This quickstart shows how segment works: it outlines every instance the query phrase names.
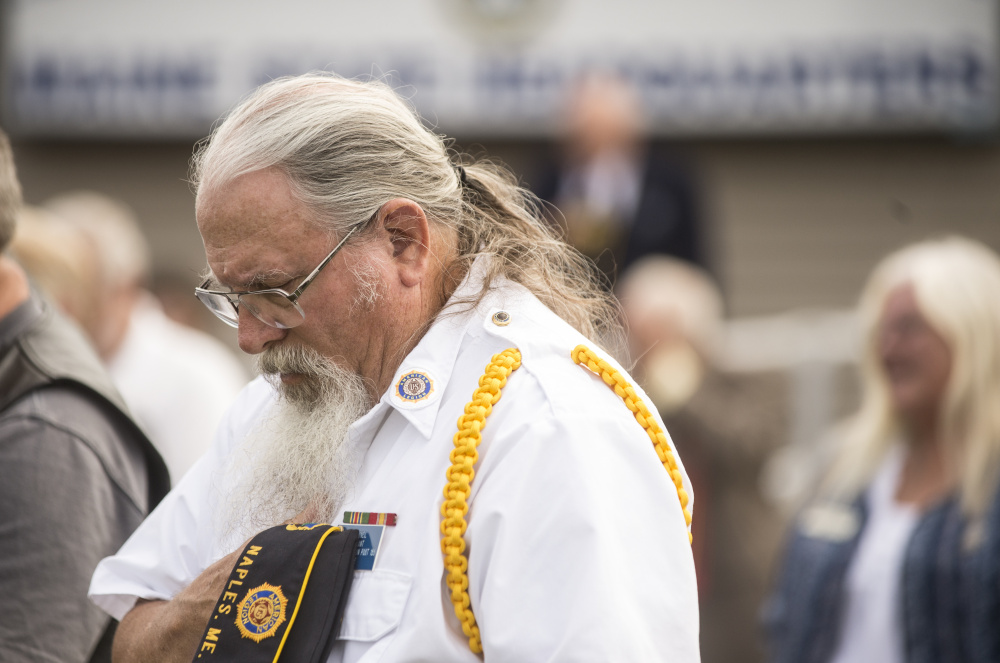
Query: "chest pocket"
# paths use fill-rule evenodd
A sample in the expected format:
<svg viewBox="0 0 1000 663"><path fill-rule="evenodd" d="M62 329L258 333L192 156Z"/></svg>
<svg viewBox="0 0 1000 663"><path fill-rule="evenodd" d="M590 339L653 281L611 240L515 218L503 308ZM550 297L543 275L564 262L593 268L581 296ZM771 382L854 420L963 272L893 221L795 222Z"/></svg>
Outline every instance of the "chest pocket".
<svg viewBox="0 0 1000 663"><path fill-rule="evenodd" d="M389 634L399 626L404 608L412 585L412 577L408 574L385 570L373 570L371 571L356 571L348 598L342 625L338 639L359 642L373 642L382 638Z"/></svg>

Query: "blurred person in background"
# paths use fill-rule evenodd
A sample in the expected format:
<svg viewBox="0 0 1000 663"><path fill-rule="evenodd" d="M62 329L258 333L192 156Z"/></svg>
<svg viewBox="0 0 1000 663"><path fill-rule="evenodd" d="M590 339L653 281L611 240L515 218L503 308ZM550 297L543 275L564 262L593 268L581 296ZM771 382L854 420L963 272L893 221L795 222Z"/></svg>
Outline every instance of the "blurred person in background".
<svg viewBox="0 0 1000 663"><path fill-rule="evenodd" d="M629 350L637 362L634 373L655 404L685 461L699 499L698 516L692 525L701 617L701 653L704 663L755 662L765 658L757 617L784 528L779 513L762 497L758 480L762 465L775 449L782 447L788 440L788 380L779 371L727 372L720 357L724 321L722 296L711 277L697 266L667 256L646 256L632 265L620 278L617 290L628 325Z"/></svg>
<svg viewBox="0 0 1000 663"><path fill-rule="evenodd" d="M917 663L1000 660L1000 499L997 491L1000 453L1000 262L989 248L968 239L953 237L916 243L885 258L871 275L859 303L865 338L860 411L845 425L837 455L815 496L794 523L774 594L764 609L775 663Z"/></svg>
<svg viewBox="0 0 1000 663"><path fill-rule="evenodd" d="M92 244L80 229L42 208L24 205L19 216L17 231L9 247L9 253L27 272L33 283L66 314L81 327L88 338L93 339L99 332L102 309L100 285L100 268Z"/></svg>
<svg viewBox="0 0 1000 663"><path fill-rule="evenodd" d="M201 303L196 297L192 297L190 288L191 276L182 269L174 270L158 270L150 290L160 303L165 314L173 320L185 326L200 330L213 335L226 332L218 326L218 320ZM232 337L225 337L224 342Z"/></svg>
<svg viewBox="0 0 1000 663"><path fill-rule="evenodd" d="M641 105L636 91L622 78L611 73L593 72L581 78L573 88L566 105L565 116L566 131L561 159L536 175L535 193L558 208L568 241L596 262L612 283L632 262L647 254L666 254L700 265L704 263L695 190L687 169L675 159L653 149L645 140Z"/></svg>
<svg viewBox="0 0 1000 663"><path fill-rule="evenodd" d="M115 551L169 489L166 465L142 432L128 417L126 408L98 358L82 334L33 289L23 268L5 253L0 255L0 518L0 592L6 604L0 624L0 658L7 663L110 661L110 646L115 623L86 599L88 581L99 560ZM14 233L21 205L20 190L7 137L0 131L0 251L6 251Z"/></svg>
<svg viewBox="0 0 1000 663"><path fill-rule="evenodd" d="M149 247L131 211L122 203L95 192L79 191L60 195L46 202L45 209L81 232L96 268L72 288L74 297L56 297L61 300L83 298L96 301L90 309L97 314L78 320L91 337L112 378L136 418L163 455L175 484L210 444L223 413L248 380L247 372L232 352L217 339L169 319L156 298L147 289L150 272ZM92 294L81 291L80 284L92 284Z"/></svg>

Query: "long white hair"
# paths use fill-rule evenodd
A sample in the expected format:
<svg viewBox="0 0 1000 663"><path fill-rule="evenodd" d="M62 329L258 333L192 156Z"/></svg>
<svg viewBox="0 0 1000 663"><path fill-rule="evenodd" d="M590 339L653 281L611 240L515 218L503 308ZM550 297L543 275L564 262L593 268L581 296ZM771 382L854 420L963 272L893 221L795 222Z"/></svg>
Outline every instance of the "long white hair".
<svg viewBox="0 0 1000 663"><path fill-rule="evenodd" d="M258 88L235 108L196 151L190 175L199 195L252 171L275 167L287 176L294 195L312 212L317 222L339 236L369 218L383 203L400 196L418 202L430 221L457 237L456 256L449 273L464 274L478 254L490 255L483 291L467 303L476 304L499 276L521 284L584 335L617 347L622 338L616 301L601 287L595 266L560 238L541 213L539 200L517 184L505 168L452 152L446 139L425 127L412 108L386 84L378 81L357 82L324 71L299 76L279 78Z"/></svg>
<svg viewBox="0 0 1000 663"><path fill-rule="evenodd" d="M892 442L902 434L900 422L892 404L888 381L877 351L877 329L888 296L900 286L912 285L918 308L930 326L943 338L951 353L952 364L941 407L939 438L948 441L949 462L957 476L962 507L967 515L981 516L990 504L1000 473L1000 260L992 250L977 241L953 236L914 244L885 257L871 275L858 304L865 342L861 367L862 401L859 411L845 428L845 442L827 480L826 491L838 499L850 499L869 483Z"/></svg>

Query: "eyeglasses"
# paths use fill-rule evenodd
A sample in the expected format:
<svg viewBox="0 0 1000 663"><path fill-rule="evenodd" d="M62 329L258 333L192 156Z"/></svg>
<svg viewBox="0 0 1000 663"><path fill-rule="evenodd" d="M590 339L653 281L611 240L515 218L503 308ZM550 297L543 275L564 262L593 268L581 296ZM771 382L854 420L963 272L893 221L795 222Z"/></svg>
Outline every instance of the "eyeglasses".
<svg viewBox="0 0 1000 663"><path fill-rule="evenodd" d="M225 323L235 328L239 327L239 307L243 306L258 319L266 325L281 329L289 329L299 325L305 320L305 314L298 302L302 294L320 272L333 258L351 236L361 226L355 225L318 266L308 275L294 292L288 293L281 289L276 288L253 291L219 291L206 289L211 279L208 279L195 289L195 296L214 314Z"/></svg>

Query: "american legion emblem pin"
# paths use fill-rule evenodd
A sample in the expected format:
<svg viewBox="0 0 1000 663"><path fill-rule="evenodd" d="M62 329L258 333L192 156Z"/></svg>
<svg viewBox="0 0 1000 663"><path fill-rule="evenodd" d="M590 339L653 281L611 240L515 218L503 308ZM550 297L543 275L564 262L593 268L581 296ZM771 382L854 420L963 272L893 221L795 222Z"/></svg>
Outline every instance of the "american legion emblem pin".
<svg viewBox="0 0 1000 663"><path fill-rule="evenodd" d="M277 631L278 627L286 620L287 610L287 600L280 587L265 583L248 591L238 608L236 624L243 637L259 642L265 638L273 636Z"/></svg>
<svg viewBox="0 0 1000 663"><path fill-rule="evenodd" d="M411 370L403 375L398 382L396 390L398 397L407 402L417 402L426 399L433 391L433 382L427 374L421 371L415 370Z"/></svg>

